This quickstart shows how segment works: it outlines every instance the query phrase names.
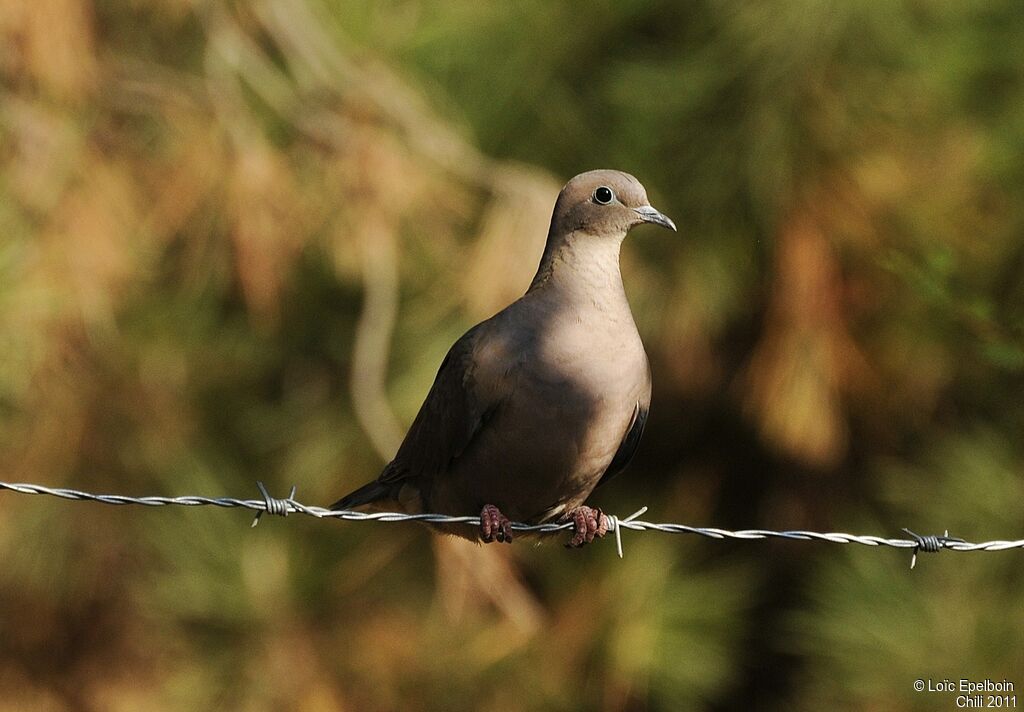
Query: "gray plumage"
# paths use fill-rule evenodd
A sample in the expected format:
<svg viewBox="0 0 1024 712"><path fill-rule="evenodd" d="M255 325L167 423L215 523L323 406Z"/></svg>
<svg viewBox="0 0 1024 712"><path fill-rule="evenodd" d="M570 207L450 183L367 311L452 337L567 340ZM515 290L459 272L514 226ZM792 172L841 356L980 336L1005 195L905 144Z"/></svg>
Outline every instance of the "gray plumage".
<svg viewBox="0 0 1024 712"><path fill-rule="evenodd" d="M643 186L629 174L604 170L577 175L563 188L556 203L546 245L537 273L525 296L470 330L451 347L417 416L396 455L377 479L336 502L331 508L345 509L368 504L405 511L483 516L480 534L472 537L465 528L450 528L451 533L484 540L511 540L508 520L536 523L571 517L577 524L576 546L605 532L602 513L582 505L593 489L628 465L640 439L650 403L651 381L647 358L626 298L619 270L619 246L630 228L645 221L676 229L671 220L649 206Z"/></svg>

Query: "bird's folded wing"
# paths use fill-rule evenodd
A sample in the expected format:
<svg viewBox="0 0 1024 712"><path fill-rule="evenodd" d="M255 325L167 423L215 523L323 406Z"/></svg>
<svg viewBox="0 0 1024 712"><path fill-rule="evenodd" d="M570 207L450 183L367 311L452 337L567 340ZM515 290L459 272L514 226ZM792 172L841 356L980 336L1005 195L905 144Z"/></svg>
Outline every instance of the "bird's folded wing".
<svg viewBox="0 0 1024 712"><path fill-rule="evenodd" d="M478 382L480 378L487 378L476 359L478 342L484 332L486 322L471 329L453 345L441 365L429 392L395 457L380 476L380 482L393 482L409 477L431 477L444 471L469 446L501 403L501 390Z"/></svg>
<svg viewBox="0 0 1024 712"><path fill-rule="evenodd" d="M650 408L645 404L638 402L635 408L626 432L612 461L599 481L598 486L605 484L626 468L636 451L642 436Z"/></svg>

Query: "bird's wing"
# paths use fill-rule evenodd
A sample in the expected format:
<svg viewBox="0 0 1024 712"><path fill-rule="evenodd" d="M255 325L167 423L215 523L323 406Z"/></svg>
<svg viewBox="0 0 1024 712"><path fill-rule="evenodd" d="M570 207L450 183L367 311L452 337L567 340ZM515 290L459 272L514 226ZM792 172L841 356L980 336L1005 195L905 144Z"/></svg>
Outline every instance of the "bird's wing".
<svg viewBox="0 0 1024 712"><path fill-rule="evenodd" d="M627 430L610 464L596 486L599 486L606 483L626 468L636 451L642 436L650 408L638 401L635 407Z"/></svg>
<svg viewBox="0 0 1024 712"><path fill-rule="evenodd" d="M394 459L382 472L378 481L389 483L412 477L434 476L446 470L452 462L462 454L499 407L506 393L501 384L495 384L491 369L487 367L487 344L482 342L488 332L486 321L470 330L452 346L442 363L429 392Z"/></svg>

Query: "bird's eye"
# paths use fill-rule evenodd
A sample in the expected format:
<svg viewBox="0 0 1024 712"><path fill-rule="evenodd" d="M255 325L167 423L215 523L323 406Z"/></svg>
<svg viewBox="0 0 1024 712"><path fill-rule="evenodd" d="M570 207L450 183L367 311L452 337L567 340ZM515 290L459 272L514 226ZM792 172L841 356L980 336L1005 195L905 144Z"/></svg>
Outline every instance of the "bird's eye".
<svg viewBox="0 0 1024 712"><path fill-rule="evenodd" d="M613 200L614 196L613 191L609 188L605 186L601 186L596 189L593 196L595 202L602 205L607 205Z"/></svg>

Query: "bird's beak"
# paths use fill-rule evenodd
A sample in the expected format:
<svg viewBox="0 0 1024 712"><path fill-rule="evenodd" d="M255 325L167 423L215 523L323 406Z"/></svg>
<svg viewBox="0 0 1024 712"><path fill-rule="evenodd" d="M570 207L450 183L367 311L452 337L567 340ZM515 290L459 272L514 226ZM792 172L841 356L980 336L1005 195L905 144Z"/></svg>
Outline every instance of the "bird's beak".
<svg viewBox="0 0 1024 712"><path fill-rule="evenodd" d="M656 209L649 205L645 205L634 209L643 222L653 223L677 232L676 226L672 220Z"/></svg>

